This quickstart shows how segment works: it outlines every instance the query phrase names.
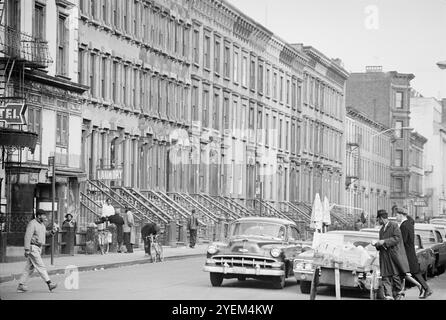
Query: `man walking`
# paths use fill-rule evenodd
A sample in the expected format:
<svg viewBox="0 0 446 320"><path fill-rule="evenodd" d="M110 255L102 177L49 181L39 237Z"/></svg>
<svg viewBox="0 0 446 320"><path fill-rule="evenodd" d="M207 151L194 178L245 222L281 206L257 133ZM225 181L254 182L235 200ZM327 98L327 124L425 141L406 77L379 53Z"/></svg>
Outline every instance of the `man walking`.
<svg viewBox="0 0 446 320"><path fill-rule="evenodd" d="M41 249L45 242L47 235L54 235L58 229L55 226L51 231L47 231L44 222L46 219L46 213L39 208L36 213L36 217L28 223L26 230L24 241L25 256L27 260L22 276L21 276L17 290L19 292L24 292L28 291L26 283L30 275L36 270L47 284L50 291L54 290L57 286L57 284L51 282L41 256Z"/></svg>
<svg viewBox="0 0 446 320"><path fill-rule="evenodd" d="M419 298L424 299L432 295L432 291L422 276L420 270L420 266L416 254L414 242L415 237L414 226L414 220L408 215L407 210L398 207L397 212L397 220L401 222L400 228L410 270L410 272L417 281L413 281L406 277L410 281L417 285L420 291Z"/></svg>
<svg viewBox="0 0 446 320"><path fill-rule="evenodd" d="M409 272L409 268L400 230L397 223L388 220L388 213L384 210L379 210L377 214L377 219L380 225L382 226L379 232L379 240L375 245L377 250L379 250L379 255L380 271L382 279L382 283L386 300L401 300L402 296L402 285L400 275L405 274Z"/></svg>
<svg viewBox="0 0 446 320"><path fill-rule="evenodd" d="M192 248L194 248L196 243L197 232L198 224L198 218L197 218L195 213L195 209L192 209L190 217L188 219L188 225L187 225L190 235L190 243L189 247Z"/></svg>

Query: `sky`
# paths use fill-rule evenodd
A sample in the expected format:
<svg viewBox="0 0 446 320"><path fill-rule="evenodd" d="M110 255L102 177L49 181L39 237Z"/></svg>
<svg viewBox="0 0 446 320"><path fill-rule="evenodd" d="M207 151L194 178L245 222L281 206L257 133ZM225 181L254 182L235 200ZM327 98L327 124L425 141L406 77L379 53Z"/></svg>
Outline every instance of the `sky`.
<svg viewBox="0 0 446 320"><path fill-rule="evenodd" d="M446 0L227 0L233 5L252 18L289 43L302 43L313 46L330 58L339 58L343 61L345 69L350 72L364 72L367 65L383 66L383 71L395 71L414 74L415 78L411 83L413 88L425 97L446 98L446 70L440 70L435 63L446 60Z"/></svg>

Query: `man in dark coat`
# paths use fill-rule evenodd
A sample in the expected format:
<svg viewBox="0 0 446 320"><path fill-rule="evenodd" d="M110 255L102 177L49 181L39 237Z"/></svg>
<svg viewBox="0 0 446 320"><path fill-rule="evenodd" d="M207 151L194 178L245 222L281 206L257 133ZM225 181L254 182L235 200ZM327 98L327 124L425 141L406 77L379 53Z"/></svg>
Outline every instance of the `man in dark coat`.
<svg viewBox="0 0 446 320"><path fill-rule="evenodd" d="M431 295L432 295L432 291L422 276L418 260L416 254L414 242L415 236L414 227L415 221L408 215L407 211L403 208L398 208L397 213L397 219L400 223L400 228L405 249L409 265L410 272L416 280L414 282L407 277L405 278L412 282L419 287L420 293L419 298L424 299Z"/></svg>
<svg viewBox="0 0 446 320"><path fill-rule="evenodd" d="M115 210L115 214L111 216L107 217L107 219L110 223L115 224L116 228L117 236L117 240L118 248L117 252L119 253L123 252L121 250L123 243L123 230L124 220L122 216L120 216L119 210Z"/></svg>
<svg viewBox="0 0 446 320"><path fill-rule="evenodd" d="M409 267L400 230L397 223L388 220L388 213L384 210L379 210L377 214L377 219L380 225L382 226L379 232L379 240L375 245L377 250L379 250L379 255L380 271L382 279L382 284L384 291L385 298L389 300L395 299L400 300L402 297L402 290L403 290L400 276L409 272Z"/></svg>
<svg viewBox="0 0 446 320"><path fill-rule="evenodd" d="M190 233L190 248L194 248L196 241L198 225L198 219L195 212L195 209L192 209L190 217L188 218L188 222L187 226Z"/></svg>

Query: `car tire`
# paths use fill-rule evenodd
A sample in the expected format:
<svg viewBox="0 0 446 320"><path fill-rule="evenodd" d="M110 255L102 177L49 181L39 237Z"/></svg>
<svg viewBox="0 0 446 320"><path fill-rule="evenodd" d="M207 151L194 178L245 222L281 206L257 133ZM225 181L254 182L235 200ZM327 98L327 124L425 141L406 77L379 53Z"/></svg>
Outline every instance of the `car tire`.
<svg viewBox="0 0 446 320"><path fill-rule="evenodd" d="M223 274L219 273L210 272L210 280L213 287L220 287L222 285L223 279Z"/></svg>
<svg viewBox="0 0 446 320"><path fill-rule="evenodd" d="M445 266L443 265L439 265L441 266L437 266L436 271L437 269L437 274L439 275L444 273L445 271Z"/></svg>
<svg viewBox="0 0 446 320"><path fill-rule="evenodd" d="M310 294L311 290L311 281L300 281L300 289L301 293L306 294Z"/></svg>
<svg viewBox="0 0 446 320"><path fill-rule="evenodd" d="M246 276L239 276L237 277L238 281L246 281Z"/></svg>
<svg viewBox="0 0 446 320"><path fill-rule="evenodd" d="M286 277L285 275L281 276L278 276L274 278L273 283L273 287L276 289L283 289L285 287L285 283Z"/></svg>

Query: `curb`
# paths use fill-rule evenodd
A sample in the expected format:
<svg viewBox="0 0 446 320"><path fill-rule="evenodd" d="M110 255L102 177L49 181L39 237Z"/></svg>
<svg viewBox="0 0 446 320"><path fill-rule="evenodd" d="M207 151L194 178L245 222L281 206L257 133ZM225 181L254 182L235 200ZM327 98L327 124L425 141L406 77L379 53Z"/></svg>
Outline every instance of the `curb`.
<svg viewBox="0 0 446 320"><path fill-rule="evenodd" d="M150 258L144 258L142 259L120 262L104 264L98 264L78 267L78 272L92 271L97 269L102 270L122 267L150 263ZM196 257L205 256L205 253L198 253L196 254L183 255L166 257L165 256L164 261L181 260L181 259L192 258ZM22 273L17 274L13 274L6 276L0 276L0 283L8 282L20 279ZM49 270L47 275L57 275L65 273L66 268L59 268L57 269ZM29 278L39 277L39 273L33 273Z"/></svg>

